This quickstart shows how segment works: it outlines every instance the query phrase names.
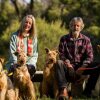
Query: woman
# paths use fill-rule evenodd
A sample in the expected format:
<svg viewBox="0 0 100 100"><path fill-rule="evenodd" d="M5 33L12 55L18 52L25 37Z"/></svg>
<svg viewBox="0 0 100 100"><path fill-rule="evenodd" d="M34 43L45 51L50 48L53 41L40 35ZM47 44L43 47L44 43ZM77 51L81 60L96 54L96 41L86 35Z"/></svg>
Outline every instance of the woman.
<svg viewBox="0 0 100 100"><path fill-rule="evenodd" d="M31 73L31 76L35 73L36 69L36 65L38 56L37 43L37 35L36 30L35 19L32 15L29 15L25 16L22 20L21 24L18 30L19 31L14 32L11 37L10 42L10 57L9 61L6 65L7 69L10 71L14 71L14 70L17 66L16 67L17 62L17 58L14 53L15 52L17 51L18 53L20 50L24 50L25 53L27 53L27 64L26 62L30 75Z"/></svg>

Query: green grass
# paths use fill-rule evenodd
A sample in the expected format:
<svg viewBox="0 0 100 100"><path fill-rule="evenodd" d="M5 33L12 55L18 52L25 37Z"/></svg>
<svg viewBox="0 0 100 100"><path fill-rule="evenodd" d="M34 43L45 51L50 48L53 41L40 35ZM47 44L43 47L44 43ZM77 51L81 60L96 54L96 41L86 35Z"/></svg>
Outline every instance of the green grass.
<svg viewBox="0 0 100 100"><path fill-rule="evenodd" d="M44 96L43 98L40 98L39 89L39 84L41 83L34 83L36 91L37 100L55 100L57 99L48 98ZM79 97L71 99L74 100L100 100L100 97L94 98L90 98L82 97Z"/></svg>

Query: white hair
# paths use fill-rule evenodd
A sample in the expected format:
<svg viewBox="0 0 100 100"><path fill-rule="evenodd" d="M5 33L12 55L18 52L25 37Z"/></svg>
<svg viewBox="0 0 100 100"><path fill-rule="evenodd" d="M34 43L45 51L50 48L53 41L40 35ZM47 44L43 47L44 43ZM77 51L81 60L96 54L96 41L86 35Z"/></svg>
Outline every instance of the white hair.
<svg viewBox="0 0 100 100"><path fill-rule="evenodd" d="M84 27L84 23L82 18L80 17L75 17L70 21L69 26L70 30L74 22L81 22L81 31Z"/></svg>

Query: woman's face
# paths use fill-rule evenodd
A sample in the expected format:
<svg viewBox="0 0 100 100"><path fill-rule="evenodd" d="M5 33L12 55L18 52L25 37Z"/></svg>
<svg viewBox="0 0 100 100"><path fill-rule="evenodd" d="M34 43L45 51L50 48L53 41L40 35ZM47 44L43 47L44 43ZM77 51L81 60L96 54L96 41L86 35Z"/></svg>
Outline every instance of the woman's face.
<svg viewBox="0 0 100 100"><path fill-rule="evenodd" d="M24 26L24 30L25 32L29 32L30 28L31 30L32 24L32 19L28 17L27 16Z"/></svg>

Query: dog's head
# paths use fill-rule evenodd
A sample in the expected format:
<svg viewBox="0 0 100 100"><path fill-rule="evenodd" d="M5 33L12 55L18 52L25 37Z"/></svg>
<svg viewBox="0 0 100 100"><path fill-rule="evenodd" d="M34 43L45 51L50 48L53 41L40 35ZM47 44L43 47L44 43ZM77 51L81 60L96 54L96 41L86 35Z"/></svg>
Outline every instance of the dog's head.
<svg viewBox="0 0 100 100"><path fill-rule="evenodd" d="M25 65L27 60L27 56L25 52L23 51L19 51L21 52L17 52L13 53L17 56L17 64L21 65Z"/></svg>
<svg viewBox="0 0 100 100"><path fill-rule="evenodd" d="M45 48L46 54L46 62L49 63L56 63L58 51L56 50L51 50L47 48Z"/></svg>

